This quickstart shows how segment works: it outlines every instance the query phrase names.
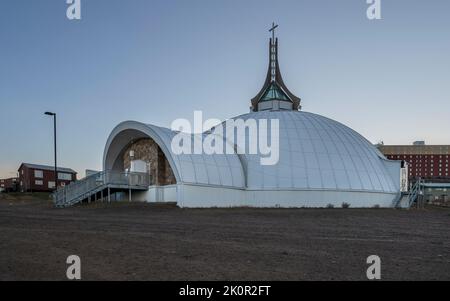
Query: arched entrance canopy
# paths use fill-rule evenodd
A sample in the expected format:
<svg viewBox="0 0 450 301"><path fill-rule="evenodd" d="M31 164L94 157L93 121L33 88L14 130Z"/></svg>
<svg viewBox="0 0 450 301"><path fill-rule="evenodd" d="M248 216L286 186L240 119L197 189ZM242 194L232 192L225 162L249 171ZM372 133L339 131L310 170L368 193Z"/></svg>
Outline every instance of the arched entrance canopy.
<svg viewBox="0 0 450 301"><path fill-rule="evenodd" d="M243 169L237 154L215 154L211 155L201 154L184 154L178 155L173 153L171 149L171 142L173 138L178 133L169 129L141 123L133 121L127 121L120 124L113 130L108 139L105 147L103 159L103 170L120 170L123 166L122 161L122 155L124 150L130 142L144 138L151 138L159 146L166 157L174 173L177 183L184 183L216 186L238 188L245 188L245 178ZM198 135L189 135L193 139L199 139Z"/></svg>

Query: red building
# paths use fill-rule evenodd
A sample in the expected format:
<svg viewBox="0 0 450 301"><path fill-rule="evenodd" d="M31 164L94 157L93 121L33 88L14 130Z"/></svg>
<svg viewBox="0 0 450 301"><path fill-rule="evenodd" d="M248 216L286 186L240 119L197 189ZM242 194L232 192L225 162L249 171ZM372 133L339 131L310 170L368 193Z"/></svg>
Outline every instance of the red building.
<svg viewBox="0 0 450 301"><path fill-rule="evenodd" d="M412 180L419 178L435 181L443 182L450 181L450 145L425 145L425 143L419 143L417 142L413 145L378 145L379 149L388 159L395 160L403 160L409 163L409 179Z"/></svg>
<svg viewBox="0 0 450 301"><path fill-rule="evenodd" d="M19 169L19 181L20 191L25 192L49 192L55 190L55 174L53 166L49 166L25 163L22 163ZM77 173L73 170L68 168L58 167L58 186L64 186L76 180Z"/></svg>
<svg viewBox="0 0 450 301"><path fill-rule="evenodd" d="M19 181L19 179L17 178L10 178L6 179L0 179L0 192L14 192L18 191Z"/></svg>

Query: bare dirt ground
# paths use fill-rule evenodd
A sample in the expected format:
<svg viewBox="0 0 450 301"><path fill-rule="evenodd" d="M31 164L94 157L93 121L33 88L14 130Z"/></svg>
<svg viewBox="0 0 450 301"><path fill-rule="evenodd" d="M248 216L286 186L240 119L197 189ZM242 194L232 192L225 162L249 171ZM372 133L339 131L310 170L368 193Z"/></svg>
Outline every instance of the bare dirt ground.
<svg viewBox="0 0 450 301"><path fill-rule="evenodd" d="M387 280L450 280L450 210L439 208L407 211L378 209L363 210L353 209L296 210L292 209L208 209L200 210L156 207L143 204L131 203L86 206L67 209L54 209L48 201L0 200L0 280L66 280L66 258L73 254L81 257L82 280L366 280L366 260L369 255L379 255L382 261L382 279Z"/></svg>

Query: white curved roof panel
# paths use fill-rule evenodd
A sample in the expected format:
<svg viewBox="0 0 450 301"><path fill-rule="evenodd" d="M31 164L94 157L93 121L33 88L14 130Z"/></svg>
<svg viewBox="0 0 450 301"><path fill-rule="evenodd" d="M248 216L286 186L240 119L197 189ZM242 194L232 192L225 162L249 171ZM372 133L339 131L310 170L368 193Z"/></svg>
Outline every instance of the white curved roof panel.
<svg viewBox="0 0 450 301"><path fill-rule="evenodd" d="M277 119L279 123L279 160L278 164L270 166L261 165L260 159L261 155L244 155L247 174L247 184L249 189L298 189L353 190L381 192L397 192L394 182L384 164L385 158L372 144L359 134L343 124L319 115L300 111L264 111L242 115L235 118L245 120ZM272 140L268 130L269 136L268 141Z"/></svg>

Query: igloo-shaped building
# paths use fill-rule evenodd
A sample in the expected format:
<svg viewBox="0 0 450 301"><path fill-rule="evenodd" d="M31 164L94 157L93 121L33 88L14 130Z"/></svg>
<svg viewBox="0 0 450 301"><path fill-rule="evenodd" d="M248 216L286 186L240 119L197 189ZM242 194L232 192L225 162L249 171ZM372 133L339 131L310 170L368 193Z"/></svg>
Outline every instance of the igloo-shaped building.
<svg viewBox="0 0 450 301"><path fill-rule="evenodd" d="M261 165L261 155L242 152L236 147L238 136L230 140L224 136L219 138L235 151L221 154L180 154L173 151L172 142L179 132L149 124L130 121L119 124L110 134L104 151L103 170L150 173L152 180L147 190L133 192L133 200L151 202L175 202L182 207L284 207L288 208L340 206L345 203L352 207L394 207L400 196L400 181L401 161L389 161L369 141L352 129L336 121L316 114L300 111L301 100L288 90L282 79L278 62L278 40L272 37L269 46L269 68L264 86L251 103L251 113L232 118L245 121L278 120L279 128L279 161L272 165ZM191 141L202 140L212 132L195 135L186 134ZM248 141L248 137L240 137Z"/></svg>

